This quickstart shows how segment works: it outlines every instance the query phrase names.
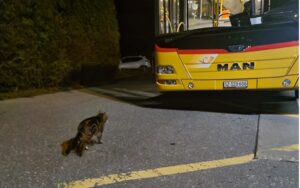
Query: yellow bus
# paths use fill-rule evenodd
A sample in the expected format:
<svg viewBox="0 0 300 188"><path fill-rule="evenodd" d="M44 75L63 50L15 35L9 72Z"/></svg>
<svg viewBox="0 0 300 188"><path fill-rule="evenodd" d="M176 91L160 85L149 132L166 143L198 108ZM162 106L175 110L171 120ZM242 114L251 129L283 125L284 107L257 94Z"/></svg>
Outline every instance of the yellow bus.
<svg viewBox="0 0 300 188"><path fill-rule="evenodd" d="M298 91L299 64L298 56L299 52L298 41L298 0L295 4L291 3L271 10L261 16L252 18L243 13L238 17L231 17L230 21L233 27L214 27L198 29L176 33L170 33L161 35L156 38L155 56L156 74L156 81L157 89L162 92L171 91L217 90L257 90L280 89L293 90Z"/></svg>

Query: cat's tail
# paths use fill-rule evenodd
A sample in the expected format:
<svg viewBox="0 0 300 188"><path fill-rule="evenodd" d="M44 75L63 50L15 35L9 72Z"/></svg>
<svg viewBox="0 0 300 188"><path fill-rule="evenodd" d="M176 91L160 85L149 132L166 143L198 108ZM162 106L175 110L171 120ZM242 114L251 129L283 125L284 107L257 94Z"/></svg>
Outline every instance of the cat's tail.
<svg viewBox="0 0 300 188"><path fill-rule="evenodd" d="M70 139L66 141L65 141L61 144L62 152L63 155L66 156L73 150L77 147L78 142L78 138L77 136L75 137Z"/></svg>

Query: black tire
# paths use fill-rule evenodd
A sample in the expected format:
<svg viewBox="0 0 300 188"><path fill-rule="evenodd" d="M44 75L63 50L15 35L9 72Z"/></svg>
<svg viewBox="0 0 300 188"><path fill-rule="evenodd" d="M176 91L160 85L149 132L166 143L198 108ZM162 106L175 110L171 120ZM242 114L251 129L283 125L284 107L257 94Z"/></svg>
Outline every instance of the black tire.
<svg viewBox="0 0 300 188"><path fill-rule="evenodd" d="M297 100L299 97L299 90L297 88L295 91L295 96Z"/></svg>

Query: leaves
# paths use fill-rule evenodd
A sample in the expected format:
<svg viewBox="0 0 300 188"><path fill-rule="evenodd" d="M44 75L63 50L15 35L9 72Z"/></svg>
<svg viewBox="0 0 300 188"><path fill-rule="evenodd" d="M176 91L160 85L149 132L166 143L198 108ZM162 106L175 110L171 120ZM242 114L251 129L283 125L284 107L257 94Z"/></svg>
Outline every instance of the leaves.
<svg viewBox="0 0 300 188"><path fill-rule="evenodd" d="M119 36L114 6L113 0L45 0L38 1L32 0L7 0L0 2L0 85L0 91L8 91L17 89L50 87L57 86L66 82L72 72L81 70L86 65L94 64L98 67L116 67L118 62L119 54Z"/></svg>

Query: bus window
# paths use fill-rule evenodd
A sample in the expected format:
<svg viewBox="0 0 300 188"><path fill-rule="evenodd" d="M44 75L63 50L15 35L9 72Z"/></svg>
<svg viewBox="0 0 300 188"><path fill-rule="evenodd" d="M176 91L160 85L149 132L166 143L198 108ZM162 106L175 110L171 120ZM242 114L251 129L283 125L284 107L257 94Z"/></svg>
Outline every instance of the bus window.
<svg viewBox="0 0 300 188"><path fill-rule="evenodd" d="M218 22L217 26L231 26L230 23L229 16L230 12L222 6L222 1L220 0L210 1L212 0L188 0L188 29L191 30L201 28L213 27L214 25L214 20Z"/></svg>
<svg viewBox="0 0 300 188"><path fill-rule="evenodd" d="M288 4L293 2L297 2L297 0L157 0L157 17L159 21L156 21L156 35L174 33L202 28L219 27L244 26L250 24L249 17L259 17L271 10L284 4ZM258 19L257 23L260 23Z"/></svg>
<svg viewBox="0 0 300 188"><path fill-rule="evenodd" d="M184 16L186 12L185 8L185 0L159 0L158 8L159 20L159 26L158 24L159 30L158 29L159 34L161 34L172 33L186 30L186 23L184 18L187 16Z"/></svg>
<svg viewBox="0 0 300 188"><path fill-rule="evenodd" d="M222 6L222 0L158 0L158 4L157 11L159 21L157 23L157 31L156 31L158 35L162 34L173 33L201 28L211 27L215 25L217 19L218 26L230 26L229 16L230 12Z"/></svg>

